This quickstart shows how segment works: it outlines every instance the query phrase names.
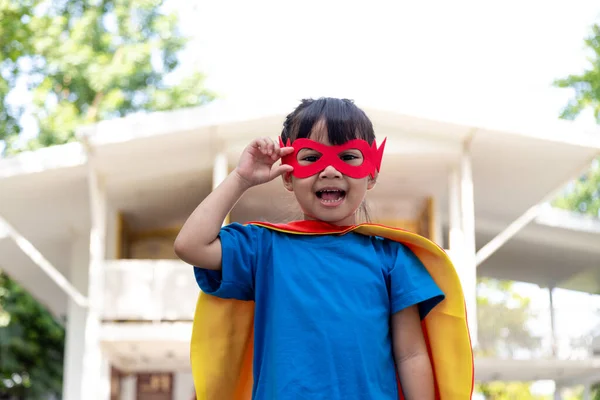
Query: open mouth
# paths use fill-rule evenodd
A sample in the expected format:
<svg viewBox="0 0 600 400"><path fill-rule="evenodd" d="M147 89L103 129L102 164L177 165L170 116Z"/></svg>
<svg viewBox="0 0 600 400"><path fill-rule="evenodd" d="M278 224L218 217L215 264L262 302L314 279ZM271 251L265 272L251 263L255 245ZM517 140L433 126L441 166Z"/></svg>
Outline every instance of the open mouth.
<svg viewBox="0 0 600 400"><path fill-rule="evenodd" d="M320 199L322 204L329 205L336 205L340 203L345 199L346 193L344 190L336 189L324 189L316 192L316 196Z"/></svg>

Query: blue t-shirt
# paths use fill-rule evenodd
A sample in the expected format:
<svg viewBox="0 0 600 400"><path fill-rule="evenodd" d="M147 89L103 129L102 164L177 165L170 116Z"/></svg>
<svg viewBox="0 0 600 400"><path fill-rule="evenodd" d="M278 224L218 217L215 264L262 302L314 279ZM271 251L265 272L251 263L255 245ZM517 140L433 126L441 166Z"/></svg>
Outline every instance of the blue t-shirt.
<svg viewBox="0 0 600 400"><path fill-rule="evenodd" d="M218 297L255 301L255 330L253 399L260 400L308 399L313 400L398 399L398 391L391 339L390 318L393 313L418 303L422 318L445 297L420 261L406 246L390 240L353 233L342 235L314 236L287 234L252 225L245 226L235 223L222 228L220 235L222 250L222 271L210 271L194 267L196 280L203 291Z"/></svg>

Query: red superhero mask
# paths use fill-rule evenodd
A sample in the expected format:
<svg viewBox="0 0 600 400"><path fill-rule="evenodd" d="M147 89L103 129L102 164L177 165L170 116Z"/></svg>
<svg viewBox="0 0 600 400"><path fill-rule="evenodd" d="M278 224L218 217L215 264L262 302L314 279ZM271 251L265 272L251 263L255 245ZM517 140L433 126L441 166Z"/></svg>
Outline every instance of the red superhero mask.
<svg viewBox="0 0 600 400"><path fill-rule="evenodd" d="M386 140L385 138L378 149L375 140L371 146L366 140L358 139L351 140L342 145L336 145L328 146L312 140L303 138L295 140L291 145L289 138L285 146L280 136L280 147L294 147L294 152L286 156L282 157L282 164L288 164L294 167L292 175L298 178L305 178L321 172L330 165L343 174L352 178L359 179L363 178L367 176L375 177L375 173L380 171L381 163ZM302 165L298 162L297 155L303 149L310 149L320 154L318 160L308 165ZM359 150L363 157L363 162L359 165L352 165L341 159L340 155L349 150Z"/></svg>

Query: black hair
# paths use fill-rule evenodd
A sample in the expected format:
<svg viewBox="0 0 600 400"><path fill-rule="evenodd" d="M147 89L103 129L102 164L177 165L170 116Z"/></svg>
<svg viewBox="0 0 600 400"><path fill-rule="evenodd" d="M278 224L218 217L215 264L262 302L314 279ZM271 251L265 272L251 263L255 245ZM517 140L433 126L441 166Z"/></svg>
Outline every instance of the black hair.
<svg viewBox="0 0 600 400"><path fill-rule="evenodd" d="M352 139L364 139L371 145L375 139L372 122L360 108L356 106L352 100L324 97L317 99L304 99L298 107L286 117L281 135L284 144L289 138L291 143L296 139L309 137L315 124L323 121L326 125L329 142L333 145L341 145Z"/></svg>
<svg viewBox="0 0 600 400"><path fill-rule="evenodd" d="M311 135L314 125L322 121L326 124L328 140L332 145L341 145L353 139L364 139L371 145L375 139L374 129L372 123L363 110L356 106L352 100L326 97L322 97L318 99L303 99L300 105L286 117L281 135L282 140L285 144L288 139L292 142L297 139L307 138ZM359 211L363 215L366 222L371 222L370 213L364 200Z"/></svg>

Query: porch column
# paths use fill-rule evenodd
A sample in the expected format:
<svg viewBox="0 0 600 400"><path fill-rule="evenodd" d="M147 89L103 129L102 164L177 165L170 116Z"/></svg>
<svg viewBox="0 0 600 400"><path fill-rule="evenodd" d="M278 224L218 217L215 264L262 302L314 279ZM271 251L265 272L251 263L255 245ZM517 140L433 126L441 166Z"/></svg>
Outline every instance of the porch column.
<svg viewBox="0 0 600 400"><path fill-rule="evenodd" d="M64 363L63 396L63 400L75 400L81 398L82 390L83 356L84 350L84 336L86 328L87 309L77 304L73 299L69 298L67 309L67 315L65 327L65 350ZM89 248L89 237L86 235L81 235L72 238L71 245L71 259L70 272L68 275L70 283L83 294L87 294L88 282Z"/></svg>
<svg viewBox="0 0 600 400"><path fill-rule="evenodd" d="M558 350L557 347L556 334L555 311L553 294L554 290L553 286L548 288L549 300L550 324L551 343L551 347L552 355L556 358ZM562 400L562 386L560 382L555 381L555 387L553 400Z"/></svg>
<svg viewBox="0 0 600 400"><path fill-rule="evenodd" d="M135 374L128 374L123 377L121 384L121 391L120 396L121 396L120 400L136 400L136 386L137 380Z"/></svg>
<svg viewBox="0 0 600 400"><path fill-rule="evenodd" d="M91 220L91 226L89 240L88 291L89 307L87 312L84 339L82 374L81 386L82 392L79 399L87 398L91 400L108 400L110 396L110 368L107 361L103 356L100 345L101 311L103 306L104 284L103 266L106 255L107 213L107 202L105 186L102 178L98 174L92 156L88 162L88 178Z"/></svg>
<svg viewBox="0 0 600 400"><path fill-rule="evenodd" d="M477 285L476 275L475 246L474 206L473 183L470 156L466 147L461 157L460 164L450 172L449 183L449 248L454 265L460 278L465 298L470 334L473 347L476 347L478 342L477 329L476 289Z"/></svg>
<svg viewBox="0 0 600 400"><path fill-rule="evenodd" d="M96 313L91 313L87 307L82 307L70 298L67 309L64 368L63 395L63 400L79 400L83 398L96 400L100 399L104 400L109 399L110 373L108 363L99 351L99 318ZM86 295L93 283L90 277L90 235L82 234L72 237L71 260L69 279L73 286ZM97 390L90 390L86 385L93 384ZM102 388L106 389L106 396L102 397Z"/></svg>
<svg viewBox="0 0 600 400"><path fill-rule="evenodd" d="M461 223L461 204L460 181L459 170L455 168L450 172L449 179L449 248L453 253L456 251L460 251L463 241L463 235Z"/></svg>
<svg viewBox="0 0 600 400"><path fill-rule="evenodd" d="M469 319L468 322L473 346L477 346L478 341L477 318L477 298L476 249L475 226L474 193L470 147L470 140L464 144L461 160L461 221L463 230L464 246L464 269L463 286L465 293L466 306Z"/></svg>
<svg viewBox="0 0 600 400"><path fill-rule="evenodd" d="M562 400L562 387L556 384L553 396L553 400Z"/></svg>
<svg viewBox="0 0 600 400"><path fill-rule="evenodd" d="M214 159L213 168L212 187L213 191L217 187L225 180L229 173L228 168L228 162L227 155L223 152L219 152ZM230 215L228 214L222 225L227 225L230 221Z"/></svg>
<svg viewBox="0 0 600 400"><path fill-rule="evenodd" d="M553 356L556 357L558 353L557 345L556 332L555 310L554 303L554 295L553 297L554 290L553 286L548 288L549 302L550 323L551 345L551 351Z"/></svg>

